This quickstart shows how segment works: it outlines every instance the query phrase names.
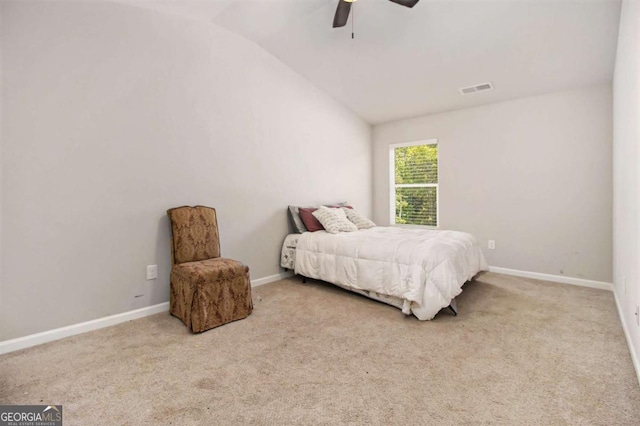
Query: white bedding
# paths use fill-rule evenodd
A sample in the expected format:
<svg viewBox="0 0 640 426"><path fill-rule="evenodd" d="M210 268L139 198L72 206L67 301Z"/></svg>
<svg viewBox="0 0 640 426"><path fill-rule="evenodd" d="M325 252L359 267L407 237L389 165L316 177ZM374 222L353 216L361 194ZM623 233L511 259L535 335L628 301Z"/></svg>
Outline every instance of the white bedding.
<svg viewBox="0 0 640 426"><path fill-rule="evenodd" d="M325 281L355 289L372 291L381 294L397 297L406 301L404 312L408 310L421 320L431 320L441 308L447 307L462 290L463 284L488 267L480 247L474 237L468 233L453 231L439 231L400 227L376 227L367 230L330 234L325 231L307 232L300 235L297 244L295 256L295 272L300 275Z"/></svg>
<svg viewBox="0 0 640 426"><path fill-rule="evenodd" d="M286 269L293 270L295 269L295 253L298 241L301 234L296 233L287 235L284 240L281 252L281 267Z"/></svg>

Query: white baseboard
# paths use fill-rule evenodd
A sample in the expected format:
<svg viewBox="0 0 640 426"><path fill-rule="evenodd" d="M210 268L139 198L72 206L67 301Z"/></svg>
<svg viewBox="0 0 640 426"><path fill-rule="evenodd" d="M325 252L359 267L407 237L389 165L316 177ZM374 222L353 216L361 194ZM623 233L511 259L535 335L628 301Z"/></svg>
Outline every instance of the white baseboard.
<svg viewBox="0 0 640 426"><path fill-rule="evenodd" d="M638 382L640 386L640 361L634 347L629 331L621 305L616 292L614 290L614 297L617 309L620 319L626 340L630 353L632 361L637 377Z"/></svg>
<svg viewBox="0 0 640 426"><path fill-rule="evenodd" d="M254 280L251 280L251 286L254 287L260 286L266 284L277 281L279 280L288 278L294 275L293 272L287 271L289 272L284 272L269 276Z"/></svg>
<svg viewBox="0 0 640 426"><path fill-rule="evenodd" d="M11 352L64 338L118 324L158 313L169 311L169 303L165 302L160 304L97 319L35 334L6 341L0 342L0 354Z"/></svg>
<svg viewBox="0 0 640 426"><path fill-rule="evenodd" d="M165 302L160 304L114 315L89 321L51 330L15 339L0 342L0 355L46 343L64 338L133 320L159 313L169 311L169 302ZM293 276L293 272L285 272L250 281L253 288L254 287L273 282Z"/></svg>
<svg viewBox="0 0 640 426"><path fill-rule="evenodd" d="M502 274L548 281L574 285L605 290L613 291L614 287L612 283L589 280L577 278L547 274L533 272L523 271L491 266L488 271Z"/></svg>

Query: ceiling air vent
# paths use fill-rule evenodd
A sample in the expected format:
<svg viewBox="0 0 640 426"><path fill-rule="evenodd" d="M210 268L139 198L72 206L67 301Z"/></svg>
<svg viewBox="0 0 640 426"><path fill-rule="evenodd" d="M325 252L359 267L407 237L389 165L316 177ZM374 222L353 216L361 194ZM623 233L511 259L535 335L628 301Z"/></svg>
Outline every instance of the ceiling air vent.
<svg viewBox="0 0 640 426"><path fill-rule="evenodd" d="M480 92L485 91L493 90L493 87L491 83L484 83L476 85L458 89L463 95Z"/></svg>

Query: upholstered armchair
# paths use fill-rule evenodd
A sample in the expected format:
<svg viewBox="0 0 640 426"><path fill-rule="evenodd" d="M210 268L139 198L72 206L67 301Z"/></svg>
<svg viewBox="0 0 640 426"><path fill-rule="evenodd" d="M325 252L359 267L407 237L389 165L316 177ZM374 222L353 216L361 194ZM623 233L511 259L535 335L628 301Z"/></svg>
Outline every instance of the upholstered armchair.
<svg viewBox="0 0 640 426"><path fill-rule="evenodd" d="M171 241L172 267L170 278L170 313L180 319L195 333L201 332L233 321L245 318L251 313L253 308L250 283L249 268L241 262L221 257L217 218L215 209L202 206L189 207L185 206L167 210L170 219L172 235Z"/></svg>

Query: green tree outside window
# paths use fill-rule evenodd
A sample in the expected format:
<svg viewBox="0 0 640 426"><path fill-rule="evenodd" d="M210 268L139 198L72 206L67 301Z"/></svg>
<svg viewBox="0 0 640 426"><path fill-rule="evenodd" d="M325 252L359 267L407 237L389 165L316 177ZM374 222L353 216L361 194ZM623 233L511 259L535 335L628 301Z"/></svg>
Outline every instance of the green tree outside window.
<svg viewBox="0 0 640 426"><path fill-rule="evenodd" d="M393 149L395 180L395 224L408 224L437 226L438 222L437 212L438 188L438 144L422 144L420 145L404 146Z"/></svg>

